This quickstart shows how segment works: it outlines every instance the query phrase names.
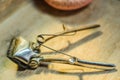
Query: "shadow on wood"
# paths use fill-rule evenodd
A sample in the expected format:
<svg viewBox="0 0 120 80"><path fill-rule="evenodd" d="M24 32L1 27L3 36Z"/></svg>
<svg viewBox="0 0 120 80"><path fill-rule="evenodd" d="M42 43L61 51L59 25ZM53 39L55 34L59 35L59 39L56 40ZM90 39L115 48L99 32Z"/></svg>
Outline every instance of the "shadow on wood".
<svg viewBox="0 0 120 80"><path fill-rule="evenodd" d="M82 39L79 40L73 43L67 42L70 44L68 46L57 51L66 52L67 52L77 47L78 46L79 46L85 43L94 39L95 38L100 36L101 34L102 36L102 32L100 31L96 32L95 32L89 35L88 35ZM40 54L43 54L46 55L44 54L48 55L55 54L57 52L44 52Z"/></svg>
<svg viewBox="0 0 120 80"><path fill-rule="evenodd" d="M48 66L49 64L44 65L46 64L42 65L39 65L41 66L34 70L29 69L25 69L18 67L17 76L18 77L25 77L36 74L40 74L42 72L46 73L46 74L50 72L50 73L59 74L75 75L81 76L80 77L80 79L82 74L82 76L87 74L91 74L95 73L93 74L98 73L102 73L100 72L94 72L90 73L92 72L88 73L90 72L86 73L73 73L75 74L71 73L62 73L51 70L48 69ZM57 51L59 51L66 52L71 50L77 47L78 46L79 46L97 37L101 35L103 33L100 31L96 31L98 32L95 32L87 36L82 39L81 39L76 42L71 44L70 42L70 45L67 47L63 48ZM47 54L52 55L50 54L55 54L55 52L46 52L41 54L46 54L49 55Z"/></svg>

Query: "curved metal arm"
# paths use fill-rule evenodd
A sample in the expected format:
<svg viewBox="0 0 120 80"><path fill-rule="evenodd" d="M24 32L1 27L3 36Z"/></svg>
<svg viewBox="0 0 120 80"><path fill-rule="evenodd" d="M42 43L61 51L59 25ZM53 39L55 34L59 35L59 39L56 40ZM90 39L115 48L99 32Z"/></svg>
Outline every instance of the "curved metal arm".
<svg viewBox="0 0 120 80"><path fill-rule="evenodd" d="M100 62L92 62L81 60L78 59L76 63L74 64L78 65L82 65L82 66L91 68L100 69L106 70L115 69L116 66L113 64L104 63Z"/></svg>
<svg viewBox="0 0 120 80"><path fill-rule="evenodd" d="M116 69L114 68L117 67L113 64L111 64L96 62L92 62L81 60L75 57L73 58L68 59L70 60L62 59L53 59L47 58L49 59L43 59L42 62L46 62L55 63L59 63L73 65L83 67L95 69L106 70Z"/></svg>
<svg viewBox="0 0 120 80"><path fill-rule="evenodd" d="M113 64L109 64L100 62L91 62L82 60L78 60L78 63L86 64L90 65L94 65L107 67L117 67Z"/></svg>
<svg viewBox="0 0 120 80"><path fill-rule="evenodd" d="M43 58L44 61L51 62L57 62L66 64L70 64L74 65L87 67L91 68L102 69L114 69L116 66L114 64L110 64L97 62L92 62L81 60L78 58L67 54L53 49L42 44L42 46L43 46L54 51L67 56L71 58L69 60L63 59L45 59Z"/></svg>
<svg viewBox="0 0 120 80"><path fill-rule="evenodd" d="M48 37L47 39L44 39L44 37L43 37L44 35L41 34L41 35L38 35L37 40L38 43L42 44L52 39L58 37L58 36L64 36L65 34L68 34L68 33L73 33L73 32L83 31L83 30L94 29L94 28L97 28L101 26L99 24L93 24L93 25L86 26L84 28L76 28L77 29L68 30L60 33L57 33L57 34L50 34L50 35L48 34L47 35L49 35L50 36L51 35L51 37ZM39 41L39 39L38 38L40 38L43 39L43 41ZM46 35L46 34L45 34Z"/></svg>
<svg viewBox="0 0 120 80"><path fill-rule="evenodd" d="M43 57L43 59L39 62L51 62L49 63L55 62L60 63L73 65L85 67L89 68L100 69L105 70L114 69L115 67L115 65L113 64L109 64L97 62L90 62L82 60L79 59L75 57L64 53L51 48L44 45L42 44L50 40L59 36L62 36L66 34L80 31L85 30L96 28L100 27L100 25L96 24L83 28L80 28L74 29L59 33L54 35L54 34L49 34L49 37L51 35L51 37L46 38L48 39L44 39L44 36L43 38L44 35L38 35L38 38L41 37L40 38L44 41L39 41L39 38L38 40L37 38L37 40L39 44L39 46L42 46L52 50L58 53L60 53L64 55L68 56L71 58L69 60L63 59L51 59L47 58L49 59Z"/></svg>

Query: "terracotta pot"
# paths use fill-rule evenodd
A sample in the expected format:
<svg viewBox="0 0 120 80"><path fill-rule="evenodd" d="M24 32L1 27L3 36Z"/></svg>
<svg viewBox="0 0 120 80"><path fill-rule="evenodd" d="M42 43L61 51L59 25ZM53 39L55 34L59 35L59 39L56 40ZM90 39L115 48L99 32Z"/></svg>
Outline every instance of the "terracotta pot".
<svg viewBox="0 0 120 80"><path fill-rule="evenodd" d="M74 10L79 9L86 6L92 2L92 0L45 0L45 2L46 2L51 6L57 9L62 10Z"/></svg>

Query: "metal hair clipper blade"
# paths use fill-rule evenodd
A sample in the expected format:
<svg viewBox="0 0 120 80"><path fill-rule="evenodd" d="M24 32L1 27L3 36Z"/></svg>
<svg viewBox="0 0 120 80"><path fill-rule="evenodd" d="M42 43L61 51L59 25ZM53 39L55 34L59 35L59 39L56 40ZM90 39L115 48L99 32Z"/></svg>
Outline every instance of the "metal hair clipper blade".
<svg viewBox="0 0 120 80"><path fill-rule="evenodd" d="M96 25L93 25L83 28L74 29L66 31L56 34L46 34L38 35L37 40L37 42L36 43L27 41L21 37L17 37L12 40L8 50L7 56L13 61L19 65L20 67L25 68L29 68L33 69L37 68L40 64L41 63L52 63L57 62L63 64L61 63L67 64L79 66L90 68L100 69L104 70L115 69L115 65L113 64L100 63L96 62L90 62L81 60L78 58L62 52L56 50L46 46L45 44L44 46L44 43L56 37L63 36L69 36L65 34L74 33L75 33L79 31L90 29L96 28L100 26L101 25L94 24ZM44 57L47 55L41 54L40 48L41 46L45 47L57 53L59 53L69 57L71 58L69 60L59 59L51 59ZM46 39L42 36L51 36Z"/></svg>
<svg viewBox="0 0 120 80"><path fill-rule="evenodd" d="M39 57L38 59L38 55L40 54L40 50L39 49L35 49L33 46L34 43L26 41L26 40L21 37L16 37L18 38L13 38L13 40L11 42L10 46L8 50L7 56L12 60L17 63L20 67L27 68L37 68L39 63L39 60L43 58L41 58Z"/></svg>

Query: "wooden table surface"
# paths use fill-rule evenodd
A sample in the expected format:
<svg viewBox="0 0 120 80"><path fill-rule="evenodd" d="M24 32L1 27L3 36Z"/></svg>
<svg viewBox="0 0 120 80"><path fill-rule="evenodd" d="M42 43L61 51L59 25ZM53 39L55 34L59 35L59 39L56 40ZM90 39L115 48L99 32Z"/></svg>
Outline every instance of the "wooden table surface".
<svg viewBox="0 0 120 80"><path fill-rule="evenodd" d="M0 23L0 76L0 80L53 80L104 80L120 80L120 27L120 1L118 0L94 0L92 4L89 6L81 10L67 12L54 9L50 7L41 0L27 0L21 4L20 7L15 10L9 17L5 17ZM52 72L48 69L40 67L34 70L27 70L29 69L22 71L18 70L18 66L9 59L6 56L7 50L11 39L16 36L21 36L28 40L29 41L35 41L36 36L41 33L54 33L58 32L63 31L62 26L62 24L69 28L82 27L83 25L92 24L97 23L101 25L101 27L97 29L93 30L88 30L80 32L79 32L74 36L62 37L54 39L45 44L46 45L55 49L59 49L68 45L69 40L72 44L69 48L64 50L65 53L73 55L78 57L81 59L90 61L101 62L112 63L116 65L116 67L117 71L99 72L82 72L78 74L63 74ZM49 51L46 49L42 48L42 51ZM59 55L56 57L64 57L63 55Z"/></svg>

